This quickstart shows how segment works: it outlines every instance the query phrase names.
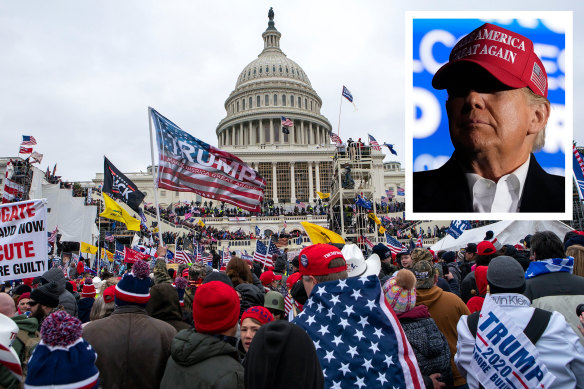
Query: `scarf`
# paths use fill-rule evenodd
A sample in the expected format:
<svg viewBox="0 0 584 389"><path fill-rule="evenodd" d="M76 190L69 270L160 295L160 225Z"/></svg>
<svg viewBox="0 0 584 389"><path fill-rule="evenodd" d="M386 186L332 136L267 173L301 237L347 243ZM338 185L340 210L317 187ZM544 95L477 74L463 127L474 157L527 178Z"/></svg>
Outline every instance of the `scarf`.
<svg viewBox="0 0 584 389"><path fill-rule="evenodd" d="M535 261L530 263L528 268L525 273L525 279L529 279L544 274L548 273L561 272L565 272L572 273L573 271L574 261L573 257L569 257L565 258L559 258L547 259L539 261Z"/></svg>

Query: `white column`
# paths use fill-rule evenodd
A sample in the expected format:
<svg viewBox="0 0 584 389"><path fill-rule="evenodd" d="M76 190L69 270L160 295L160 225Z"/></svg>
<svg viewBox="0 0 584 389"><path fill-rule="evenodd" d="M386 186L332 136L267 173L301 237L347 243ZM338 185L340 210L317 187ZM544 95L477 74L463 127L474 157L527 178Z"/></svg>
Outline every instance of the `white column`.
<svg viewBox="0 0 584 389"><path fill-rule="evenodd" d="M320 192L320 176L319 167L320 163L319 162L315 162L315 166L316 182L316 191Z"/></svg>
<svg viewBox="0 0 584 389"><path fill-rule="evenodd" d="M276 162L272 162L272 166L273 182L273 199L275 205L278 201L277 194L277 177L276 166Z"/></svg>
<svg viewBox="0 0 584 389"><path fill-rule="evenodd" d="M296 200L295 185L295 171L294 166L295 168L295 162L293 161L290 162L291 183L291 203L294 204Z"/></svg>
<svg viewBox="0 0 584 389"><path fill-rule="evenodd" d="M313 178L312 170L312 166L313 162L309 160L308 165L308 170L309 190L309 194L308 199L310 203L314 197Z"/></svg>
<svg viewBox="0 0 584 389"><path fill-rule="evenodd" d="M255 143L255 137L253 137L253 123L252 121L248 121L248 145L251 145Z"/></svg>
<svg viewBox="0 0 584 389"><path fill-rule="evenodd" d="M231 146L235 145L235 129L233 125L230 129L231 137Z"/></svg>
<svg viewBox="0 0 584 389"><path fill-rule="evenodd" d="M304 120L301 121L301 126L299 140L300 144L305 144L305 135Z"/></svg>
<svg viewBox="0 0 584 389"><path fill-rule="evenodd" d="M270 119L270 144L274 144L275 143L274 130L274 123L272 119Z"/></svg>
<svg viewBox="0 0 584 389"><path fill-rule="evenodd" d="M314 138L312 122L310 122L309 125L309 129L308 140L309 144L313 144L315 143Z"/></svg>
<svg viewBox="0 0 584 389"><path fill-rule="evenodd" d="M238 140L238 144L240 145L244 145L244 131L243 122L241 122L240 125Z"/></svg>
<svg viewBox="0 0 584 389"><path fill-rule="evenodd" d="M258 127L258 131L260 131L260 144L265 144L265 135L263 125L263 120L261 119L259 119Z"/></svg>

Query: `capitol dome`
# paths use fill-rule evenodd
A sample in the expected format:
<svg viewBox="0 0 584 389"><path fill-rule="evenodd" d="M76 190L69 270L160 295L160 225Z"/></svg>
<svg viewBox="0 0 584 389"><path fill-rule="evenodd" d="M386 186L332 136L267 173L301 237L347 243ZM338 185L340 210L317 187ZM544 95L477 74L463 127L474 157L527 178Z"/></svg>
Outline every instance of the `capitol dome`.
<svg viewBox="0 0 584 389"><path fill-rule="evenodd" d="M217 126L218 146L233 152L251 147L272 148L286 146L291 147L313 145L321 147L329 147L331 126L329 122L320 112L322 100L314 90L307 75L297 63L287 57L280 47L281 33L275 28L273 12L270 8L268 28L262 33L264 47L258 57L247 65L238 76L235 87L225 102L226 116ZM295 122L287 134L282 131L281 123L282 116Z"/></svg>

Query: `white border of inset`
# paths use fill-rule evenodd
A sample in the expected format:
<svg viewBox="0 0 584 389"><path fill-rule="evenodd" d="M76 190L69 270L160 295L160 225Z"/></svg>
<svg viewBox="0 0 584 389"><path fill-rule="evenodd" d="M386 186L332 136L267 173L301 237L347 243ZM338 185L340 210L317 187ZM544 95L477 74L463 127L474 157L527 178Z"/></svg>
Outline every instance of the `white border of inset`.
<svg viewBox="0 0 584 389"><path fill-rule="evenodd" d="M573 114L573 11L405 11L405 49L404 68L405 112L405 130L406 220L572 220L573 216L572 195L573 197L572 144L574 127ZM565 100L566 126L568 135L563 141L565 160L565 197L566 211L562 213L456 213L449 212L419 213L413 213L413 136L412 132L415 116L413 101L413 19L536 19L555 20L565 26Z"/></svg>

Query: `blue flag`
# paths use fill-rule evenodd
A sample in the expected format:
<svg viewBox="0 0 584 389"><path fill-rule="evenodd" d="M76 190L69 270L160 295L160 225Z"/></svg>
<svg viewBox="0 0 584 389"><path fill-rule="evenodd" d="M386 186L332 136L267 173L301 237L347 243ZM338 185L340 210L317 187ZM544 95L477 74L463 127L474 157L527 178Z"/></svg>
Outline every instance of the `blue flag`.
<svg viewBox="0 0 584 389"><path fill-rule="evenodd" d="M454 220L451 223L447 232L450 235L454 237L454 239L458 239L466 229L470 228L470 221Z"/></svg>
<svg viewBox="0 0 584 389"><path fill-rule="evenodd" d="M122 261L124 258L124 245L116 241L115 243L115 247L114 260L118 260Z"/></svg>
<svg viewBox="0 0 584 389"><path fill-rule="evenodd" d="M330 388L352 387L367 388L423 388L423 380L412 349L395 314L385 299L377 276L372 275L368 277L352 278L321 283L316 285L304 307L304 311L294 319L294 323L304 328L314 342L325 379L325 387Z"/></svg>
<svg viewBox="0 0 584 389"><path fill-rule="evenodd" d="M366 209L372 209L373 207L371 202L358 195L355 204L356 205Z"/></svg>
<svg viewBox="0 0 584 389"><path fill-rule="evenodd" d="M346 98L348 101L353 102L353 97L350 91L344 85L342 91L342 96Z"/></svg>
<svg viewBox="0 0 584 389"><path fill-rule="evenodd" d="M574 178L576 182L577 186L577 190L579 195L580 200L584 200L584 159L581 153L577 149L575 145L573 145L573 152L574 156L573 161L573 168Z"/></svg>
<svg viewBox="0 0 584 389"><path fill-rule="evenodd" d="M386 143L382 144L387 147L388 147L389 151L393 154L397 156L398 155L396 151L395 151L393 147L395 145L391 144Z"/></svg>

